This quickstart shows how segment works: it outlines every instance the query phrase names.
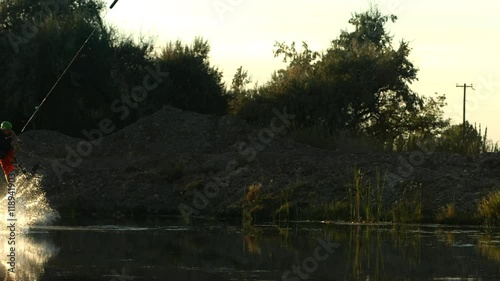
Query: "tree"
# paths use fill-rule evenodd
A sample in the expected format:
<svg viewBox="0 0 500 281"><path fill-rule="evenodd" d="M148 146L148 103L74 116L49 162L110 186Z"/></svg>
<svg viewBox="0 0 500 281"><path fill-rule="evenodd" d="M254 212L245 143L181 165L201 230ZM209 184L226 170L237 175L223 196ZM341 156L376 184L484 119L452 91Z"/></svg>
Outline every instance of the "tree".
<svg viewBox="0 0 500 281"><path fill-rule="evenodd" d="M48 2L44 1L6 0L0 3L0 110L2 118L12 120L16 127L20 128L28 119L49 91L85 41L95 28L94 33L67 73L63 77L35 118L30 124L30 128L54 129L70 135L81 136L82 129L96 128L103 117L118 119L110 109L110 104L124 93L119 86L126 82L131 83L141 80L144 71L138 72L123 72L124 76L115 75L117 71L127 70L132 71L142 68L150 62L148 58L152 46L148 43L143 42L136 44L129 38L124 38L112 28L104 26L101 16L105 4L101 1L73 0Z"/></svg>
<svg viewBox="0 0 500 281"><path fill-rule="evenodd" d="M244 67L240 66L237 70L232 80L231 88L230 91L232 95L237 95L235 96L243 95L245 94L245 90L247 85L251 83L252 80L250 78L247 71L242 68Z"/></svg>
<svg viewBox="0 0 500 281"><path fill-rule="evenodd" d="M283 56L284 62L288 63L287 67L276 72L269 83L257 91L261 95L260 99L255 98L249 102L258 102L276 107L285 106L296 115L295 125L299 127L319 127L331 131L348 131L355 135L368 132L381 135L376 129L382 129L381 120L390 118L382 116L389 113L383 109L397 103L408 111L416 111L423 108L423 99L409 88L409 84L416 80L417 70L408 59L410 48L407 42L401 41L398 48L393 47L392 37L384 27L390 21L395 22L397 17L382 15L376 7L371 7L367 12L354 14L349 23L355 27L353 31L342 31L339 37L333 41L328 49L321 53L310 50L305 41L300 52L295 48L295 44L276 43L275 56ZM259 116L269 117L264 112L258 111Z"/></svg>
<svg viewBox="0 0 500 281"><path fill-rule="evenodd" d="M369 135L379 140L384 145L387 150L413 150L418 148L417 143L424 140L435 139L449 124L450 120L444 118L444 114L443 109L446 105L446 99L444 95L438 95L436 92L436 97L422 97L423 105L419 110L414 110L408 107L406 103L395 97L393 93L389 93L384 95L378 115L367 125L366 132Z"/></svg>
<svg viewBox="0 0 500 281"><path fill-rule="evenodd" d="M416 79L417 71L408 58L410 52L409 43L401 41L398 48L393 48L392 36L386 31L385 26L388 21L396 22L397 16L382 15L376 7L371 7L367 12L354 14L349 23L355 26L352 32L342 31L338 39L332 41L332 45L322 57L318 65L319 76L335 85L336 90L334 94L344 96L338 100L345 102L342 106L344 113L342 123L348 124L349 129L359 130L373 123L373 119L379 118L384 104L391 98L402 104L410 110L416 110L422 107L422 99L408 87Z"/></svg>
<svg viewBox="0 0 500 281"><path fill-rule="evenodd" d="M241 108L246 101L248 97L247 96L248 92L246 88L252 81L249 76L247 70L246 72L241 65L237 70L233 77L231 87L228 94L228 100L229 112L234 115L238 114L241 110Z"/></svg>
<svg viewBox="0 0 500 281"><path fill-rule="evenodd" d="M169 76L170 82L162 84L154 102L156 104L169 104L178 108L208 114L225 114L227 111L227 97L224 84L222 81L222 73L217 68L210 65L209 58L210 46L207 41L201 38L196 38L191 45L184 45L179 41L169 43L163 48L158 61L162 69L169 72Z"/></svg>

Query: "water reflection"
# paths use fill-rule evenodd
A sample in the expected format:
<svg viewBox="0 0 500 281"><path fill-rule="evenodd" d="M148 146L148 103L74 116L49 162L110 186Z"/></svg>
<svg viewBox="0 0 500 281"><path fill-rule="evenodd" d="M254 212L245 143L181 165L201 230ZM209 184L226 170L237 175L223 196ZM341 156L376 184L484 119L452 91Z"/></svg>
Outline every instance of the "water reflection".
<svg viewBox="0 0 500 281"><path fill-rule="evenodd" d="M257 237L253 236L244 236L244 240L245 252L253 254L262 254L262 250L259 243L259 239Z"/></svg>
<svg viewBox="0 0 500 281"><path fill-rule="evenodd" d="M15 239L15 245L9 245L8 243L7 234L3 233L0 237L0 255L3 260L2 264L3 266L0 275L0 280L38 280L44 271L44 267L49 260L58 254L59 250L57 246L47 237L41 236L34 237L23 235L18 235ZM15 263L9 264L7 255L12 255L11 247L15 247ZM9 272L7 271L15 266L14 268L15 274Z"/></svg>
<svg viewBox="0 0 500 281"><path fill-rule="evenodd" d="M281 242L282 249L291 259L284 258L289 267L299 263L303 259L312 254L313 246L301 243L299 237L327 237L342 244L343 248L330 258L327 265L321 266L312 274L309 280L346 280L350 281L365 280L415 280L416 277L425 280L500 280L500 235L485 235L478 229L465 229L443 228L436 226L378 225L332 225L325 225L289 227L287 233L282 226L276 233L280 235L281 239L286 238L288 242L285 248ZM259 245L259 251L247 251L251 253L261 253L265 256L267 247L260 245L270 239L270 235L244 237L246 249L255 249L255 244ZM309 253L301 250L308 249Z"/></svg>
<svg viewBox="0 0 500 281"><path fill-rule="evenodd" d="M241 226L210 223L206 222L190 226L168 225L158 225L154 227L124 227L102 226L78 227L44 227L45 234L36 233L21 238L17 254L19 258L17 280L113 280L198 280L277 280L290 281L313 280L375 281L398 280L476 280L487 281L500 280L500 232L484 233L477 229L461 229L420 226L314 224L290 224L277 227L271 225L254 227L259 230L251 233L242 230ZM318 239L340 244L325 258L327 252ZM5 248L0 254L5 257L7 253ZM0 277L7 280L4 273ZM0 243L7 244L4 238Z"/></svg>
<svg viewBox="0 0 500 281"><path fill-rule="evenodd" d="M365 280L370 277L370 272L374 271L373 276L374 281L382 280L381 277L384 272L384 263L382 251L382 232L370 227L366 228L360 225L350 228L349 240L347 242L349 250L348 252L347 265L349 270L346 271L346 280ZM374 262L372 261L372 257L374 258Z"/></svg>
<svg viewBox="0 0 500 281"><path fill-rule="evenodd" d="M486 234L488 235L482 235L479 239L477 243L477 247L478 247L481 254L483 256L489 259L490 260L500 263L500 235Z"/></svg>

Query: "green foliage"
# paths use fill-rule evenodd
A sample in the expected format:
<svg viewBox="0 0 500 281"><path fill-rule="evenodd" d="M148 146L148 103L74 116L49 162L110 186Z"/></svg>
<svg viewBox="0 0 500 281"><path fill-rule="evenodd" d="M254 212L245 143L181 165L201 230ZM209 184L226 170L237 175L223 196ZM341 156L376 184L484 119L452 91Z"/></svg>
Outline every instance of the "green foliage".
<svg viewBox="0 0 500 281"><path fill-rule="evenodd" d="M285 108L296 115L290 134L298 141L325 149L337 148L342 145L342 136L349 132L350 139L368 140L369 146L390 151L409 151L418 149L418 143L432 138L440 144L437 151L476 153L491 151L499 148L487 141L486 134L481 137L481 130L469 129L467 142L458 141L454 126L450 127L450 120L445 118L443 109L446 105L445 95L422 97L410 90L409 85L416 80L418 70L408 58L411 50L408 43L404 40L400 42L398 47L394 47L392 37L386 30L386 25L390 22L394 23L398 18L393 15L383 15L376 7L371 7L367 12L354 14L349 23L355 27L351 31L343 30L326 51L321 53L309 49L307 43L303 42L300 50L294 43L288 45L283 42L276 42L274 53L276 57L282 57L287 67L274 73L269 83L251 90L246 90L236 101L230 112L255 124L267 124L272 115L272 108ZM237 82L231 91L235 92L247 76L240 68L233 82Z"/></svg>
<svg viewBox="0 0 500 281"><path fill-rule="evenodd" d="M297 194L305 194L314 195L313 186L310 182L301 180L297 180L289 183L284 189L280 190L279 194L275 194L273 199L274 203L277 203L275 209L273 213L273 221L280 223L288 221L292 218L298 219L300 210L298 200L296 200L297 197L301 196ZM295 200L291 201L290 198L294 198Z"/></svg>
<svg viewBox="0 0 500 281"><path fill-rule="evenodd" d="M169 42L163 49L159 58L159 62L161 69L168 72L171 83L163 83L154 99L154 104L169 104L180 109L198 112L208 114L225 114L227 111L227 98L222 80L222 73L217 68L210 65L209 60L210 47L207 41L196 37L191 45L184 45L181 41Z"/></svg>
<svg viewBox="0 0 500 281"><path fill-rule="evenodd" d="M415 110L422 106L421 98L410 90L408 84L416 79L417 70L408 59L410 49L407 42L401 41L397 49L393 48L392 38L384 27L390 18L393 23L397 19L394 15L389 16L383 15L375 7L371 7L367 12L354 14L349 23L354 25L354 32L342 31L338 40L332 41L332 46L324 55L318 66L321 76L332 81L339 91L339 95L344 96L342 107L345 111L343 121L348 123L353 129L361 129L370 126L380 115L380 108L388 101L395 99L411 110Z"/></svg>
<svg viewBox="0 0 500 281"><path fill-rule="evenodd" d="M289 221L290 217L290 211L295 207L293 203L288 200L288 196L291 195L287 192L283 192L283 190L281 194L281 199L283 203L279 206L277 210L274 211L273 217L273 221L280 223L283 222Z"/></svg>
<svg viewBox="0 0 500 281"><path fill-rule="evenodd" d="M349 131L354 134L366 134L380 137L382 141L392 141L399 136L410 133L403 130L409 127L416 131L429 122L430 116L417 113L424 107L424 99L410 90L408 85L416 79L417 70L408 59L410 49L407 42L401 41L398 48L393 47L392 37L386 30L385 26L388 21L395 21L397 17L383 15L374 7L366 12L354 14L349 23L355 27L352 31L342 31L338 39L333 40L330 47L324 52L320 53L309 49L305 41L299 51L294 44L276 43L275 56L282 56L288 67L274 73L270 82L252 92L252 97L248 98L235 114L251 122L264 123L271 117L265 112L274 107L280 108L285 107L296 115L295 126L305 133L310 127L312 132L317 132L320 127L326 131L323 135L333 135L340 131ZM402 128L396 126L396 116L405 113L405 119L410 123L417 115L421 120L419 125L412 123ZM444 120L438 119L426 131L432 131ZM435 109L436 104L428 105L427 113Z"/></svg>
<svg viewBox="0 0 500 281"><path fill-rule="evenodd" d="M121 34L114 28L103 25L102 13L105 3L99 0L64 0L49 10L42 2L22 0L5 0L0 3L0 119L12 120L16 129L22 127L44 98L92 31L96 29L87 44L39 112L29 128L56 130L67 134L81 137L82 130L99 128L99 122L107 117L119 129L168 105L182 109L207 114L224 114L228 112L256 124L267 126L274 116L273 109L286 108L288 112L296 116L290 129L292 135L297 141L327 149L371 149L395 151L413 151L422 140L435 139L438 144L437 151L474 154L500 150L487 139L487 131L467 123L465 141L460 125L449 126L449 121L443 117L443 108L446 104L444 96L422 97L411 91L409 85L416 80L418 70L409 59L411 48L405 40L396 45L386 26L398 19L393 15L383 15L375 6L363 13L355 13L349 21L351 29L342 31L324 52L312 51L305 41L299 48L295 43L275 42L274 55L283 59L287 66L275 72L268 83L250 88L251 78L241 65L237 70L228 90L222 81L222 72L209 62L210 44L205 40L197 37L189 46L179 41L167 43L159 53L154 52L154 42L146 38L135 39ZM118 100L123 105L135 87L143 84L147 66L170 75L149 93L146 100L128 105L130 114L118 114L112 104Z"/></svg>
<svg viewBox="0 0 500 281"><path fill-rule="evenodd" d="M147 64L147 54L151 48L150 43L136 44L131 39L123 37L114 30L103 25L101 15L104 5L102 1L91 1L75 0L65 1L55 5L52 9L44 8L43 2L6 0L0 3L0 90L0 109L6 119L13 120L17 128L21 127L52 87L94 28L95 32L80 55L52 93L50 101L45 104L32 122L32 128L54 129L72 135L79 135L82 129L98 127L98 122L105 117L117 120L109 108L112 100L121 96L117 88L130 77L122 68L126 65L130 68L138 69ZM29 32L25 32L28 25L32 27ZM112 75L118 71L124 75Z"/></svg>
<svg viewBox="0 0 500 281"><path fill-rule="evenodd" d="M351 219L350 214L350 207L347 202L337 201L332 201L332 202L316 205L310 209L301 210L301 218L305 220L310 220L333 221L348 221Z"/></svg>
<svg viewBox="0 0 500 281"><path fill-rule="evenodd" d="M229 112L234 115L235 115L243 109L241 109L247 98L248 90L246 89L247 85L251 83L251 80L246 69L245 71L241 65L237 70L233 78L232 82L231 87L228 94L229 98Z"/></svg>
<svg viewBox="0 0 500 281"><path fill-rule="evenodd" d="M117 32L115 28L104 25L102 15L105 4L99 0L78 0L58 1L47 7L45 1L6 0L0 2L0 106L1 118L11 120L16 128L22 127L53 86L90 34L94 31L88 42L31 123L29 128L55 130L68 134L81 137L82 130L99 128L99 122L105 118L111 119L118 129L156 111L165 105L172 105L183 109L206 113L222 114L226 112L227 102L221 72L209 65L208 56L210 48L207 42L197 37L192 46L184 46L179 42L167 44L162 53L158 55L153 52L153 42L145 38L134 39ZM132 89L143 84L145 75L149 73L145 67L170 73L170 79L164 79L158 88L151 90L147 99L136 103L131 97ZM117 101L129 108L129 114L117 113ZM123 97L128 97L131 102L125 102Z"/></svg>
<svg viewBox="0 0 500 281"><path fill-rule="evenodd" d="M237 96L246 94L246 87L250 82L251 84L251 80L246 69L245 71L241 65L237 70L233 78L231 86L231 94Z"/></svg>
<svg viewBox="0 0 500 281"><path fill-rule="evenodd" d="M441 134L437 141L438 145L437 150L450 153L459 153L468 155L489 152L498 152L498 146L491 143L487 138L487 127L484 131L484 136L482 133L481 125L477 126L473 126L466 121L465 134L464 133L463 124L448 126Z"/></svg>
<svg viewBox="0 0 500 281"><path fill-rule="evenodd" d="M443 117L443 109L446 104L444 95L440 96L436 94L436 97L422 97L423 106L418 110L413 110L407 107L405 103L395 97L384 97L378 117L366 131L367 134L375 138L384 145L385 149L391 151L411 151L417 149L417 143L426 139L433 138L440 133L449 125L449 120Z"/></svg>
<svg viewBox="0 0 500 281"><path fill-rule="evenodd" d="M394 203L392 209L392 219L394 223L413 223L420 222L423 217L422 208L422 204L421 185L414 182L412 182L405 186L403 192L400 197L401 198Z"/></svg>
<svg viewBox="0 0 500 281"><path fill-rule="evenodd" d="M383 215L382 195L383 195L384 182L379 172L376 173L376 183L374 187L369 180L364 179L364 175L360 169L356 168L354 172L353 182L347 185L348 201L350 205L350 220L358 222L377 222L381 220Z"/></svg>

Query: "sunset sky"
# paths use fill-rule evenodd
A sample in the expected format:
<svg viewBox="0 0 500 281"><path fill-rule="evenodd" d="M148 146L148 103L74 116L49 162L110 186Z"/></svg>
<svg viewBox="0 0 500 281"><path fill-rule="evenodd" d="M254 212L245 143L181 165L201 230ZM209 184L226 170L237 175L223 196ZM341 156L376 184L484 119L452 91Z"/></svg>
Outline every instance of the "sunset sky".
<svg viewBox="0 0 500 281"><path fill-rule="evenodd" d="M153 36L160 47L169 41L179 39L188 44L198 35L209 41L212 48L210 57L212 64L217 66L223 71L225 81L230 82L237 68L241 65L247 70L255 82L264 83L270 78L272 72L284 66L280 58L274 58L273 53L274 42L307 42L311 49L319 51L325 50L333 39L337 38L341 30L350 28L348 21L353 12L363 12L369 8L371 1L365 0L187 0L181 1L161 0L120 0L106 17L107 21L127 34ZM488 127L489 138L500 142L500 124L498 116L500 112L500 20L498 16L500 9L500 1L486 0L441 0L437 1L381 0L375 2L383 13L397 15L399 20L386 26L394 37L395 46L402 39L409 41L413 50L410 58L419 69L418 80L411 88L421 95L446 94L448 105L444 113L456 123L462 122L463 89L455 87L457 83L474 84L475 91L467 89L467 120L472 123L476 122Z"/></svg>

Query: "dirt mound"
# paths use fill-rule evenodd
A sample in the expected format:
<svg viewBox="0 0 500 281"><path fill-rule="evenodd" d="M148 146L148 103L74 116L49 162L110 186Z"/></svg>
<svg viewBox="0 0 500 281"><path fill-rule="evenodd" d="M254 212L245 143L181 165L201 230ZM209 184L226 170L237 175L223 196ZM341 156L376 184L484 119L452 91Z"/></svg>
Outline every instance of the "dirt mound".
<svg viewBox="0 0 500 281"><path fill-rule="evenodd" d="M28 131L18 136L22 139L23 143L21 147L21 151L26 153L28 156L32 157L36 155L38 157L60 157L65 156L65 152L64 148L67 144L70 146L76 144L79 140L54 131L40 130L35 131Z"/></svg>
<svg viewBox="0 0 500 281"><path fill-rule="evenodd" d="M107 212L117 215L125 213L157 213L178 215L183 209L198 215L241 215L242 201L251 184L262 185L262 192L270 198L281 198L286 190L290 203L306 208L337 200L345 200L347 196L346 185L352 182L355 169L362 169L365 178L374 181L378 172L388 177L384 194L384 205L389 207L403 197L410 182L417 182L421 185L424 209L428 216L433 216L439 208L451 202L464 212L473 210L477 201L500 183L500 156L496 154L467 157L422 151L401 154L389 153L327 151L294 142L276 130L279 126L272 122L268 128L254 128L242 121L229 116L219 117L183 111L169 107L90 144L91 148L86 150L82 143L89 144L88 140L76 139L52 131L28 131L20 136L25 143L19 157L28 167L37 162L43 163L39 172L44 175L44 186L51 202L62 214L78 212L84 215Z"/></svg>

